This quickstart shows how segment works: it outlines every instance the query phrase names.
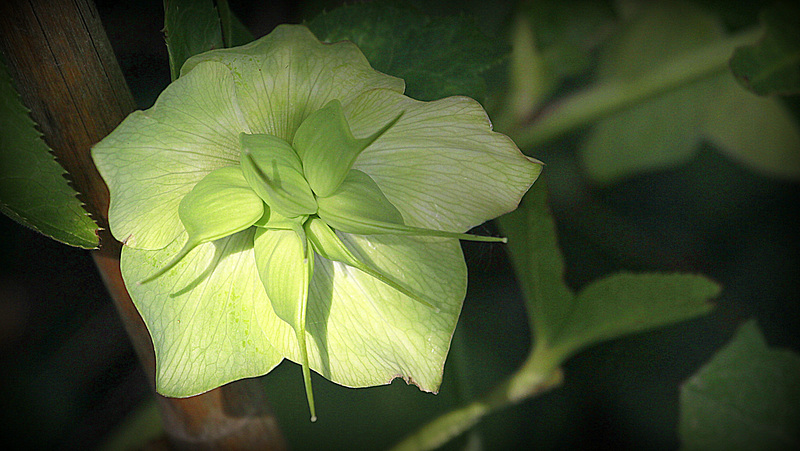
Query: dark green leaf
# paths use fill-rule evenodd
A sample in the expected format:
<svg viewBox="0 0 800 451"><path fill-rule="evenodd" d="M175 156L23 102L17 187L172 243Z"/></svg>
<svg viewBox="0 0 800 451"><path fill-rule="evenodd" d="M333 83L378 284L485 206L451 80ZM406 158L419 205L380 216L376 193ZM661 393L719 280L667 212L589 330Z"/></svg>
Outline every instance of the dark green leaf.
<svg viewBox="0 0 800 451"><path fill-rule="evenodd" d="M192 56L211 50L225 47L223 40L222 30L219 16L212 0L165 0L165 25L164 29L169 58L171 75L173 80L177 79L180 74L180 69L185 61Z"/></svg>
<svg viewBox="0 0 800 451"><path fill-rule="evenodd" d="M432 19L412 10L398 8L381 3L363 3L341 7L318 16L307 24L319 39L328 42L349 40L358 45L374 68L385 73L402 78L406 81L406 94L419 100L432 100L452 95L465 95L481 100L487 90L483 73L497 64L507 52L505 46L483 34L471 18L456 16Z"/></svg>
<svg viewBox="0 0 800 451"><path fill-rule="evenodd" d="M67 182L63 168L58 164L20 101L4 64L0 63L0 210L16 221L63 243L84 248L96 248L98 244L97 227L76 197L76 193Z"/></svg>
<svg viewBox="0 0 800 451"><path fill-rule="evenodd" d="M707 301L719 293L721 287L703 276L684 274L638 274L620 273L611 275L592 283L576 295L563 282L564 263L556 240L556 227L547 207L544 183L539 179L523 200L519 209L498 219L502 231L508 237L511 256L526 298L531 324L536 340L554 350L553 355L563 359L583 348L599 342L692 318L710 311L713 306Z"/></svg>
<svg viewBox="0 0 800 451"><path fill-rule="evenodd" d="M589 68L591 61L591 51L606 38L614 18L612 5L608 1L586 0L569 0L565 1L540 0L523 3L521 12L530 24L534 34L536 46L552 71L558 78L576 75Z"/></svg>
<svg viewBox="0 0 800 451"><path fill-rule="evenodd" d="M556 226L547 204L547 190L544 180L540 178L525 196L518 209L497 219L503 235L508 236L508 246L518 279L525 295L531 327L537 340L549 340L557 334L560 325L568 314L574 299L574 295L564 282L564 266L563 259L557 240Z"/></svg>
<svg viewBox="0 0 800 451"><path fill-rule="evenodd" d="M785 2L776 4L762 12L761 21L765 29L763 38L757 44L738 48L730 61L731 69L739 82L748 89L759 95L782 94L800 94L800 6L796 3Z"/></svg>
<svg viewBox="0 0 800 451"><path fill-rule="evenodd" d="M610 33L613 17L611 5L604 1L572 0L561 1L549 0L522 2L514 21L511 34L512 53L508 70L509 76L507 97L508 111L516 122L525 122L535 115L544 101L552 96L565 78L580 75L591 68L593 51Z"/></svg>
<svg viewBox="0 0 800 451"><path fill-rule="evenodd" d="M713 82L717 83L712 91L714 96L713 101L707 103L704 130L705 138L715 146L719 151L759 172L769 176L795 180L800 179L800 128L792 112L784 106L779 98L771 97L760 97L742 88L729 73L724 73Z"/></svg>
<svg viewBox="0 0 800 451"><path fill-rule="evenodd" d="M233 47L243 45L256 39L252 34L231 11L227 0L218 0L217 2L225 47Z"/></svg>
<svg viewBox="0 0 800 451"><path fill-rule="evenodd" d="M507 98L506 114L511 116L515 122L523 122L532 116L546 99L553 94L558 85L558 78L543 56L536 44L532 28L527 20L519 14L514 22L511 34L511 43L513 47L508 66L508 91L505 97Z"/></svg>
<svg viewBox="0 0 800 451"><path fill-rule="evenodd" d="M679 433L684 449L711 450L789 450L800 449L800 356L793 352L768 347L755 321L749 321L742 326L728 345L718 352L710 362L684 384L681 390L681 407Z"/></svg>
<svg viewBox="0 0 800 451"><path fill-rule="evenodd" d="M690 319L708 313L714 307L708 300L718 295L721 289L719 285L703 276L688 274L667 274L653 273L633 274L624 272L610 275L591 283L578 294L554 344L566 352L575 351L602 341Z"/></svg>

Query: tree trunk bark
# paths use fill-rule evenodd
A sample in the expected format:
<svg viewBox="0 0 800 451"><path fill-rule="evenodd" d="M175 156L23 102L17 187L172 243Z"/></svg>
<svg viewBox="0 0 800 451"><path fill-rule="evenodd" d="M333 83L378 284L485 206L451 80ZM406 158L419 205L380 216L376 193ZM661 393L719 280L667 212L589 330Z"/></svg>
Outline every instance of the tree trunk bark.
<svg viewBox="0 0 800 451"><path fill-rule="evenodd" d="M136 107L114 55L93 3L89 0L1 0L0 5L0 49L24 104L31 109L31 115L58 159L70 175L72 184L89 212L102 228L100 249L91 252L119 313L137 354L154 390L155 359L150 336L123 283L119 267L120 244L108 234L107 215L109 198L108 191L90 157L90 147L107 135ZM195 397L180 399L157 396L168 441L176 449L285 449L285 442L274 417L270 412L259 380L248 379L235 382Z"/></svg>

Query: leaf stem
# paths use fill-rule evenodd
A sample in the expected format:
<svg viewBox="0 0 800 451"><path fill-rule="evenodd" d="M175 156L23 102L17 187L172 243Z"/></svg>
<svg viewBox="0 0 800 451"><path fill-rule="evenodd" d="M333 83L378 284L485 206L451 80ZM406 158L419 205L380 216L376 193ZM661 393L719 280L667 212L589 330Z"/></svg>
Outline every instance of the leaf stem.
<svg viewBox="0 0 800 451"><path fill-rule="evenodd" d="M520 147L527 148L539 146L622 110L629 108L661 94L721 72L727 69L729 59L734 49L740 46L753 43L762 33L762 28L754 28L689 52L669 60L654 69L635 78L624 79L620 78L600 82L584 90L551 104L542 111L539 118L526 124L521 124L506 131Z"/></svg>
<svg viewBox="0 0 800 451"><path fill-rule="evenodd" d="M561 384L564 376L558 366L561 360L556 358L543 346L537 346L522 366L505 381L480 398L464 406L453 410L435 419L418 430L393 447L390 451L419 451L436 449L471 428L487 415L494 412L540 394Z"/></svg>

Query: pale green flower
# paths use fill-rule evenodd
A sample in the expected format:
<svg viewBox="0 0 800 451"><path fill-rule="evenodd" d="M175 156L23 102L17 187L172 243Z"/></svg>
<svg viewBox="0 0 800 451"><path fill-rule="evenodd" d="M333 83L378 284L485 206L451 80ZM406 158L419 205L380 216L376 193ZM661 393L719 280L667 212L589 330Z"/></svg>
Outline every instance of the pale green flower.
<svg viewBox="0 0 800 451"><path fill-rule="evenodd" d="M93 157L111 192L109 219L112 234L123 243L121 270L132 298L149 329L155 348L157 390L163 395L181 397L198 394L234 380L266 374L285 357L302 364L313 414L308 368L339 384L356 387L384 384L399 376L427 391L438 390L446 355L466 291L466 269L458 239L498 240L464 235L464 231L513 209L541 171L541 164L522 155L510 138L494 132L483 108L470 98L454 97L424 103L403 96L404 81L375 71L353 43L322 44L303 26L280 26L267 36L242 47L208 52L186 61L180 78L167 87L150 110L135 112L93 149Z"/></svg>

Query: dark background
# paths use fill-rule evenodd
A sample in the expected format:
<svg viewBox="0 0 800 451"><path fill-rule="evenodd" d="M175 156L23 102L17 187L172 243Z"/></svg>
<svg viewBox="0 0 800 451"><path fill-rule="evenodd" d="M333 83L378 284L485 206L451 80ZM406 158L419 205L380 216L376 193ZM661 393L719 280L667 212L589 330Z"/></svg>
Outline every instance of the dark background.
<svg viewBox="0 0 800 451"><path fill-rule="evenodd" d="M575 156L578 135L551 147L524 151L548 163L545 172L566 260L568 281L576 289L599 276L621 269L702 272L725 286L716 311L707 317L594 347L567 362L565 386L534 400L489 417L468 440L479 440L490 449L523 448L532 444L545 449L581 448L666 449L677 448L678 388L725 342L744 319L756 317L771 345L800 349L799 324L800 241L797 234L800 205L800 184L764 178L706 148L689 164L673 170L646 174L603 189L590 183L579 170ZM31 448L90 449L99 446L132 410L151 399L148 386L88 252L64 246L0 216L0 441ZM271 394L272 405L294 448L321 448L386 446L436 414L492 387L513 371L526 356L529 341L524 308L502 245L464 243L470 274L470 287L439 395L423 394L404 384L352 391L314 378L321 421L309 426L299 369L288 362L263 379ZM170 80L163 34L163 6L156 0L122 2L107 0L96 4L139 108L148 108ZM323 2L230 1L232 9L258 37L269 32L276 24L310 18L324 6ZM754 23L758 2L743 2L735 9L727 2L709 2L732 28ZM501 35L510 6L501 6L488 15L484 7L458 4L469 12L477 12L487 32ZM438 1L433 6L417 2L432 15L460 10Z"/></svg>

